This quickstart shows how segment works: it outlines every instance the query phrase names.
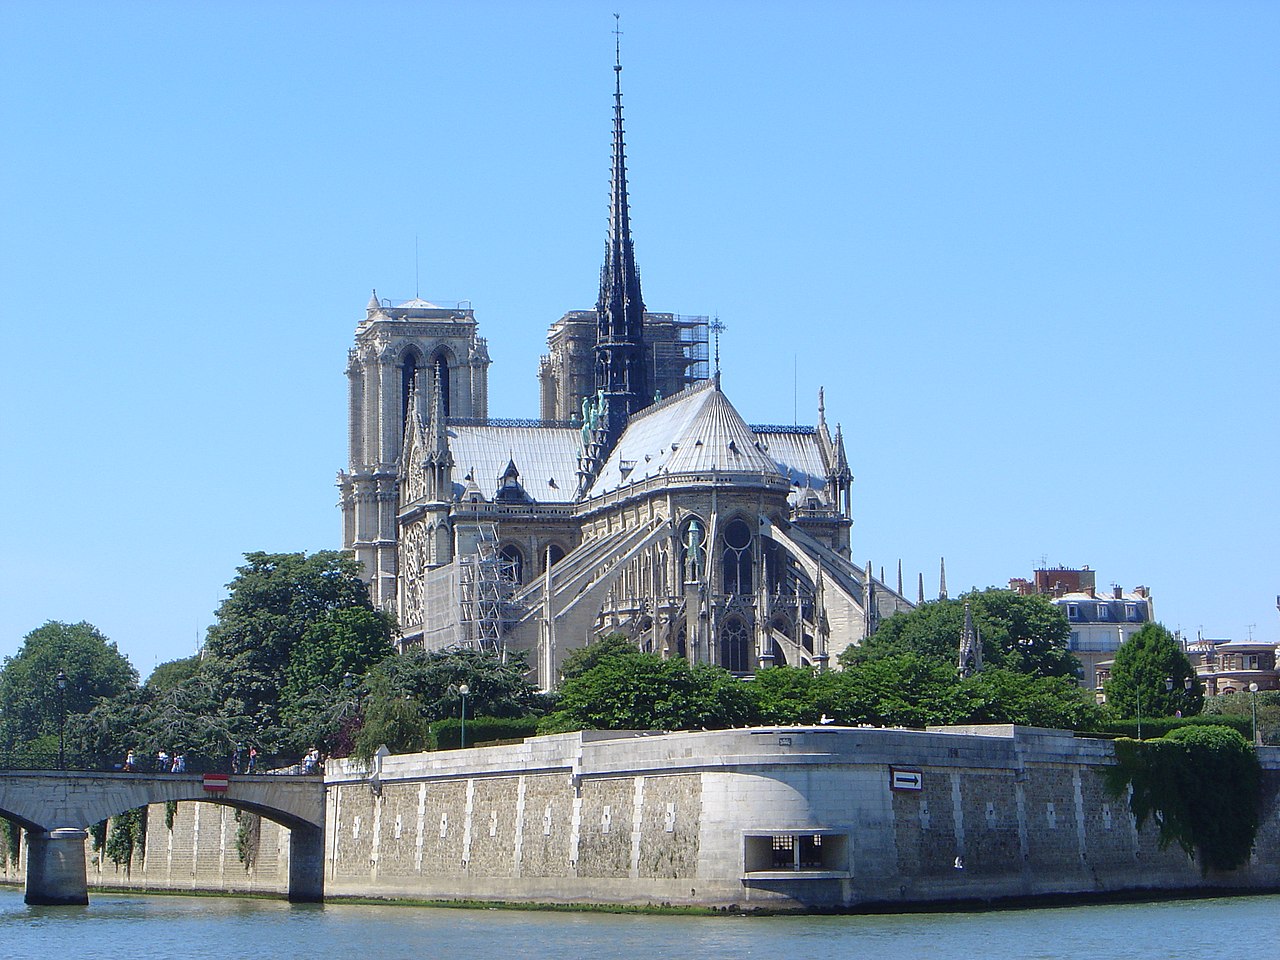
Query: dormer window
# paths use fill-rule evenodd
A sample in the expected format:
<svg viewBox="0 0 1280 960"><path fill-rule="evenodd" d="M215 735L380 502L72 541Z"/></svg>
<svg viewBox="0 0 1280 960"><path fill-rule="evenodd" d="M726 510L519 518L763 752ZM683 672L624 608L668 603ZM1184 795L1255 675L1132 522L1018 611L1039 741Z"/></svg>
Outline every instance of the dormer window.
<svg viewBox="0 0 1280 960"><path fill-rule="evenodd" d="M1099 603L1097 606L1097 618L1100 620L1107 620L1109 617L1109 607L1104 603Z"/></svg>
<svg viewBox="0 0 1280 960"><path fill-rule="evenodd" d="M1068 620L1074 621L1080 619L1079 605L1074 603L1070 603L1066 605L1066 613Z"/></svg>

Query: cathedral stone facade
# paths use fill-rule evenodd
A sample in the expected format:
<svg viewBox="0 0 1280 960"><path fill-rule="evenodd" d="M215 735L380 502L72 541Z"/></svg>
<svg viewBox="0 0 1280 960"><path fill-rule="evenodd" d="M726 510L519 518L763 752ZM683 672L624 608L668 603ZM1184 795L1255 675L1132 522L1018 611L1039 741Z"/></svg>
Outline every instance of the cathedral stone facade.
<svg viewBox="0 0 1280 960"><path fill-rule="evenodd" d="M487 399L489 356L472 309L413 300L397 305L371 297L349 356L349 469L339 474L345 545L362 562L375 604L396 614L404 646L524 650L543 689L555 687L565 653L610 633L623 632L644 650L723 666L744 676L773 663L825 667L834 655L869 634L880 617L911 606L902 595L851 562L851 474L840 429L829 430L820 391L816 424L809 426L748 425L722 390L718 356L713 370L707 359L708 319L647 311L643 302L629 219L619 64L616 67L609 230L596 309L569 312L551 326L539 368L540 420L491 419Z"/></svg>

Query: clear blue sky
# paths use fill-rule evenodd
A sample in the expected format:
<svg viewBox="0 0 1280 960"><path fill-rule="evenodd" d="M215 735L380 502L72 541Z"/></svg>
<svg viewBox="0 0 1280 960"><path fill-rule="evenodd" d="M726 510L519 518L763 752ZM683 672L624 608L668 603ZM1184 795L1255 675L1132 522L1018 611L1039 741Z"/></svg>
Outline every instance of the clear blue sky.
<svg viewBox="0 0 1280 960"><path fill-rule="evenodd" d="M0 204L0 314L4 335L0 656L47 619L92 621L121 646L145 677L157 663L193 652L245 551L309 551L341 545L334 476L345 464L345 356L371 290L399 300L415 295L415 236L422 297L472 301L491 348L491 414L536 416L536 365L550 321L594 302L606 221L614 10L622 12L625 105L636 246L650 309L721 316L725 391L751 422L815 418L818 385L826 385L828 420L843 422L855 479L854 559L935 584L945 554L950 591L1004 583L1042 563L1093 566L1100 584L1150 585L1160 620L1194 634L1279 641L1276 490L1280 187L1280 6L1272 2L492 3L6 3L0 5Z"/></svg>

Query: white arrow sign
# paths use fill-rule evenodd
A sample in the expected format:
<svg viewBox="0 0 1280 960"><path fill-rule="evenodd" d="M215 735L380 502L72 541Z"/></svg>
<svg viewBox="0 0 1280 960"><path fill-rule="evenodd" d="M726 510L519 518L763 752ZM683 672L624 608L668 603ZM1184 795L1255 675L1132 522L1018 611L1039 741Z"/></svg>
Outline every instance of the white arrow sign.
<svg viewBox="0 0 1280 960"><path fill-rule="evenodd" d="M922 772L918 770L912 770L890 767L890 786L892 790L918 791L922 790Z"/></svg>

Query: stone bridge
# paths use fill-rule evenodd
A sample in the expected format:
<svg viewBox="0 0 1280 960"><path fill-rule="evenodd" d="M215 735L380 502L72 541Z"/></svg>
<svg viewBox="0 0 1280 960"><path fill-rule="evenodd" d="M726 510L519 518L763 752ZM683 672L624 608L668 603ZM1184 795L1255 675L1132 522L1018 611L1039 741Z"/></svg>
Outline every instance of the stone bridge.
<svg viewBox="0 0 1280 960"><path fill-rule="evenodd" d="M233 806L277 822L290 830L288 898L292 901L320 901L323 896L323 844L325 798L323 778L316 776L102 773L61 771L0 771L0 816L19 824L27 833L26 903L34 904L88 904L84 844L89 826L137 807L169 801L204 801Z"/></svg>

